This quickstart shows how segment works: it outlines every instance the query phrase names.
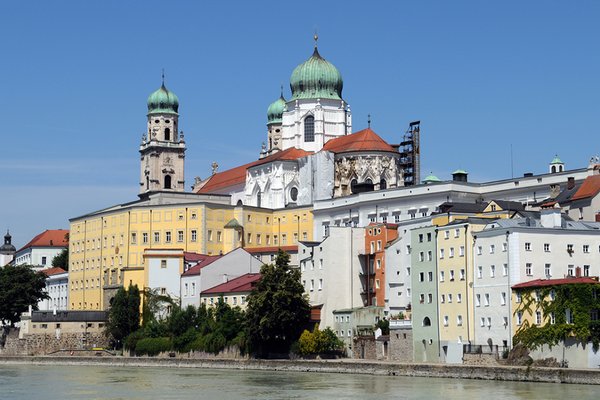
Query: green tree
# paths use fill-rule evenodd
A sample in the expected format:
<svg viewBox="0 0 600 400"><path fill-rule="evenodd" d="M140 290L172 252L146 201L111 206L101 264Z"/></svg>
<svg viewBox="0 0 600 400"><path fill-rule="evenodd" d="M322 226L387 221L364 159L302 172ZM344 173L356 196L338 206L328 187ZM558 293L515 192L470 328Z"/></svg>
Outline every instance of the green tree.
<svg viewBox="0 0 600 400"><path fill-rule="evenodd" d="M115 348L121 348L126 337L139 329L140 315L140 293L138 287L130 285L128 291L121 287L117 292L111 303L106 329L111 338Z"/></svg>
<svg viewBox="0 0 600 400"><path fill-rule="evenodd" d="M248 344L250 352L256 356L261 357L267 356L271 353L288 354L291 344L297 340L309 321L310 309L308 301L304 293L304 288L300 280L300 269L291 269L289 265L289 255L280 250L277 257L275 264L265 265L261 268L261 279L248 297L248 306L246 312L246 331Z"/></svg>
<svg viewBox="0 0 600 400"><path fill-rule="evenodd" d="M35 310L37 310L37 303L41 300L49 298L45 291L46 281L46 276L41 272L37 272L30 266L24 265L0 267L0 326L3 327L2 334L0 338L0 347L3 347L7 336L11 328L15 323L19 321L22 313L28 311L30 305Z"/></svg>
<svg viewBox="0 0 600 400"><path fill-rule="evenodd" d="M68 261L69 259L69 253L67 248L65 248L58 254L52 259L52 263L51 263L53 267L58 267L63 269L68 272L69 265Z"/></svg>

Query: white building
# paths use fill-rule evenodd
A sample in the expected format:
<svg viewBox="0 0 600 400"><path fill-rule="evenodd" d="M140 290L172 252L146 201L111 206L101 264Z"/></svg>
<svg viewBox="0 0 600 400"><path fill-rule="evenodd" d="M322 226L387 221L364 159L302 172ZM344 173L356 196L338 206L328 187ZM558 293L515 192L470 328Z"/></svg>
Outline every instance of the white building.
<svg viewBox="0 0 600 400"><path fill-rule="evenodd" d="M237 248L226 254L221 256L208 256L198 263L183 273L180 280L181 304L183 308L192 305L197 307L200 305L201 293L220 284L249 273L259 273L263 263L257 258L252 255L242 248Z"/></svg>
<svg viewBox="0 0 600 400"><path fill-rule="evenodd" d="M363 270L359 254L364 251L365 246L364 229L338 227L331 230L330 235L320 242L300 242L298 253L302 283L308 296L311 307L321 307L320 322L320 328L333 327L334 323L333 311L364 306L361 294L363 288L361 283L360 274Z"/></svg>
<svg viewBox="0 0 600 400"><path fill-rule="evenodd" d="M68 272L60 268L48 268L41 271L47 276L45 292L49 295L49 299L45 299L38 302L38 310L67 310L68 306Z"/></svg>
<svg viewBox="0 0 600 400"><path fill-rule="evenodd" d="M155 290L161 295L170 297L174 300L178 300L181 298L180 287L180 277L184 270L184 253L183 249L170 249L152 248L150 249L145 249L143 256L147 273L147 288Z"/></svg>
<svg viewBox="0 0 600 400"><path fill-rule="evenodd" d="M37 235L33 239L15 253L14 260L15 265L20 265L24 264L44 268L50 266L53 258L62 252L63 250L68 248L68 238L69 230L47 230Z"/></svg>
<svg viewBox="0 0 600 400"><path fill-rule="evenodd" d="M16 247L11 243L12 237L8 230L4 238L4 244L0 248L0 268L10 263L13 259L16 252Z"/></svg>
<svg viewBox="0 0 600 400"><path fill-rule="evenodd" d="M560 215L560 208L542 209L540 219L529 218L501 219L488 224L482 231L475 233L474 264L474 304L475 344L482 345L491 344L510 348L517 326L513 326L513 317L511 287L516 284L537 279L553 279L574 276L579 273L583 276L598 276L600 272L600 223L566 220Z"/></svg>

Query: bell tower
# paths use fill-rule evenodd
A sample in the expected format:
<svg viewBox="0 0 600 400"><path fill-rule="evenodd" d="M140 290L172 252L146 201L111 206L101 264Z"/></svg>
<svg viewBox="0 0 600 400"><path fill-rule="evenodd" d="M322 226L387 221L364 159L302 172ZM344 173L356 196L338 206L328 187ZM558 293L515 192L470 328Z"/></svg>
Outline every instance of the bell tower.
<svg viewBox="0 0 600 400"><path fill-rule="evenodd" d="M149 96L147 102L148 111L147 118L147 132L143 134L139 150L141 156L140 194L161 191L168 191L183 192L185 187L184 174L184 163L186 147L183 132L178 132L178 112L179 102L177 96L164 86L164 73L161 87Z"/></svg>

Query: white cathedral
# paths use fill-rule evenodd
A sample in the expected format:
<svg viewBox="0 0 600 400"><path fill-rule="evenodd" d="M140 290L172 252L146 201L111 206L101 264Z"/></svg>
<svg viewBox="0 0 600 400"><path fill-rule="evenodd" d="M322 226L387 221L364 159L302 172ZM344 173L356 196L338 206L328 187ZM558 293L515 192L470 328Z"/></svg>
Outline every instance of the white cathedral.
<svg viewBox="0 0 600 400"><path fill-rule="evenodd" d="M267 112L267 143L256 161L221 172L213 164L213 174L206 179L195 178L193 192L201 194L226 194L231 196L232 205L246 205L273 209L311 204L315 201L348 195L364 190L379 190L404 186L404 181L398 146L391 146L369 128L352 134L352 117L349 104L342 98L343 80L338 69L320 55L315 41L314 52L310 58L295 68L290 79L291 97L288 101L283 95L269 106ZM184 191L183 166L186 147L182 133L177 133L179 103L176 95L165 88L164 84L148 98L148 132L143 136L140 148L141 164L140 194L156 191Z"/></svg>

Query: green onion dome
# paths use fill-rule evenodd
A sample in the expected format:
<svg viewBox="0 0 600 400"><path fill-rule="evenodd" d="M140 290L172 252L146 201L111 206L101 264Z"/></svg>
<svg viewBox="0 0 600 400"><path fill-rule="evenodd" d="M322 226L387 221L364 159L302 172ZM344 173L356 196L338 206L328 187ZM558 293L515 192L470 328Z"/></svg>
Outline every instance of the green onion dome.
<svg viewBox="0 0 600 400"><path fill-rule="evenodd" d="M177 114L179 105L178 97L171 91L166 88L163 81L163 83L160 88L151 94L150 95L147 100L148 114L158 114L162 113L173 114Z"/></svg>
<svg viewBox="0 0 600 400"><path fill-rule="evenodd" d="M271 124L281 124L282 120L283 112L285 111L286 101L282 94L278 99L269 105L267 112L268 125Z"/></svg>
<svg viewBox="0 0 600 400"><path fill-rule="evenodd" d="M432 173L426 177L423 181L423 183L427 184L441 182L441 180L436 176Z"/></svg>
<svg viewBox="0 0 600 400"><path fill-rule="evenodd" d="M559 155L555 155L555 156L551 162L550 164L561 164L563 163L561 159L557 156Z"/></svg>
<svg viewBox="0 0 600 400"><path fill-rule="evenodd" d="M302 99L317 99L315 98L327 99L342 100L343 79L340 73L335 66L321 57L316 46L314 52L308 60L296 67L292 73L290 81L290 85L292 93L291 100Z"/></svg>

